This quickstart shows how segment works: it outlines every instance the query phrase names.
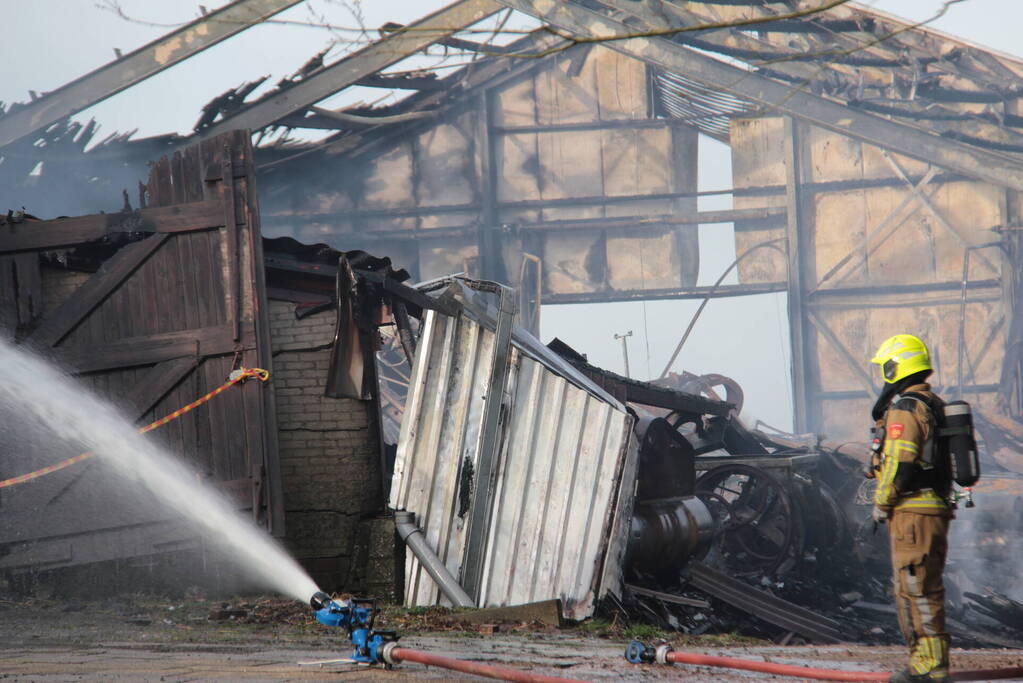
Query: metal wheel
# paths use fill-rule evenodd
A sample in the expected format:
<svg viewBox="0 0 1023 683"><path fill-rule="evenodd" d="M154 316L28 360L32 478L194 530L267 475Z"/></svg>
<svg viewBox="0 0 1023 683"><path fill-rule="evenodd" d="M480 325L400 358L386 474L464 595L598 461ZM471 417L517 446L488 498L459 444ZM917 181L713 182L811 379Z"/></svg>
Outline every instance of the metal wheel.
<svg viewBox="0 0 1023 683"><path fill-rule="evenodd" d="M760 468L737 464L720 466L705 473L696 483L696 495L712 497L717 503L722 501L728 505L728 519L722 539L722 546L727 562L735 573L773 573L794 553L798 532L796 510L785 488L773 477Z"/></svg>

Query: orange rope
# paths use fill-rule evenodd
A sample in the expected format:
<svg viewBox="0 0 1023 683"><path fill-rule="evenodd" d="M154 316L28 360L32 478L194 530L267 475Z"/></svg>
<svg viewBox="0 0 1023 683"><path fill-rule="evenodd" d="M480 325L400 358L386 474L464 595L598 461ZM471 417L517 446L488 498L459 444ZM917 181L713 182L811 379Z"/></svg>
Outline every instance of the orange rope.
<svg viewBox="0 0 1023 683"><path fill-rule="evenodd" d="M139 430L140 434L151 431L168 423L207 402L238 382L250 377L255 377L264 382L269 379L269 372L259 368L241 368L232 372L227 382L193 402L153 422ZM92 457L96 453L89 451L55 464L27 474L1 481L0 488L4 488L32 480L50 473L63 469Z"/></svg>

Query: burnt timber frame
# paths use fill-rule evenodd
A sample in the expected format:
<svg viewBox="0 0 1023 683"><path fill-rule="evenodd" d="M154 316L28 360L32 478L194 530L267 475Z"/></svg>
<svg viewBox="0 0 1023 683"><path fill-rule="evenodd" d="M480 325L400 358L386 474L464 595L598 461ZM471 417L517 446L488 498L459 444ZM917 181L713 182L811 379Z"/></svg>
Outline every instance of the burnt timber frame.
<svg viewBox="0 0 1023 683"><path fill-rule="evenodd" d="M433 91L411 100L408 105L401 108L400 113L428 112L442 109L449 105L451 98L451 88L457 88L468 96L485 92L536 67L536 60L507 57L481 59L473 69L451 75L441 81L448 87L441 91ZM388 139L385 126L361 131L302 150L298 154L319 150L331 154L344 154L350 152L360 158L368 157L378 151L379 145ZM538 30L513 43L516 53L529 54L568 46L569 42L549 32ZM412 121L406 124L407 129L417 129L422 122ZM261 165L261 169L279 161Z"/></svg>
<svg viewBox="0 0 1023 683"><path fill-rule="evenodd" d="M889 41L863 45L862 38L876 38L901 26L898 20L864 10L843 8L856 19L816 17L758 24L753 31L733 28L624 39L614 38L675 27L688 29L713 20L714 4L618 0L550 4L533 0L495 0L487 5L513 7L546 18L566 17L562 25L584 42L600 40L611 48L760 105L762 113L781 112L794 119L786 122L793 132L807 123L935 164L913 189L916 201L942 221L929 202L926 185L936 177L974 178L1019 190L1023 180L1019 161L1011 154L936 134L950 131L924 112L871 109L868 101L843 101L845 93L820 88L822 71L847 78L858 68L876 71L926 65L946 76L960 74L973 81L954 91L931 83L916 94L945 117L953 101L1007 104L1001 126L1017 135L1023 119L1008 112L1019 93L1016 86L986 91L976 76L1003 76L1010 84L1020 79L1005 59L953 40L956 55L945 55L943 39L914 28ZM800 242L799 194L806 198L820 183L804 183L798 176L770 190L786 194L786 210L774 210L788 233L788 272L786 282L733 287L598 292L544 297L545 303L726 296L788 291L797 417L807 402L797 375L812 352L802 348L815 339L810 311L839 307L860 288L837 288L844 278L836 278L827 292L811 282L803 260L813 255ZM521 73L573 41L556 33L539 31L535 48L501 47L462 74L430 83L429 90L396 107L396 111L426 114L432 106L442 112L453 93L487 110L490 88L513 72ZM200 135L208 135L242 115L284 98L296 112L264 124L301 127L302 116L317 100L316 88L338 90L376 78L402 88L402 78L381 77L369 64L376 50L399 45L396 38L432 19L428 17L242 108ZM473 206L431 207L427 213L476 211L481 217L472 224L398 234L396 230L372 236L390 240L475 236L479 242L482 274L500 279L500 243L505 231L596 229L638 234L655 223L628 225L628 221L498 226L487 217L503 207L483 186ZM333 153L351 151L353 157L369 155L397 128L384 124L355 132L338 123L345 134L319 147ZM656 121L484 127L484 136L529 132L583 130L601 127L643 128L661 125ZM33 297L28 290L16 294L20 304L1 299L5 308L24 310ZM663 222L678 226L710 221L709 215L697 214ZM705 55L708 51L749 63L751 72ZM750 2L750 13L766 16L779 10ZM371 74L353 82L337 76L367 68ZM748 219L738 211L716 213L721 221ZM850 181L848 186L900 182L894 175L891 180ZM792 0L790 9L813 9L810 0ZM462 0L434 15L470 6L469 0ZM951 283L934 283L934 291L952 289ZM409 123L408 129L430 124L425 119ZM417 51L408 43L399 59ZM412 215L415 209L377 214ZM542 200L531 205L556 206L558 202ZM451 35L426 42L451 43ZM855 54L838 53L840 48L856 48ZM787 54L779 45L788 41L793 45ZM969 283L971 289L980 286L988 296L985 283ZM114 224L96 230L120 231ZM939 168L951 169L955 173L938 173Z"/></svg>
<svg viewBox="0 0 1023 683"><path fill-rule="evenodd" d="M258 131L292 115L303 113L308 107L445 38L499 11L502 7L494 0L461 0L399 30L320 70L279 92L270 93L267 97L242 108L232 115L216 122L200 133L197 139L204 140L227 130L242 128Z"/></svg>
<svg viewBox="0 0 1023 683"><path fill-rule="evenodd" d="M800 88L799 84L789 84L747 71L710 57L663 37L613 38L617 36L629 36L639 31L665 30L665 16L648 7L649 3L638 3L627 0L601 0L601 4L618 11L622 17L628 17L632 23L591 11L571 0L554 4L537 0L499 0L503 5L530 15L586 40L605 40L605 45L619 52L726 92L755 103L770 111L780 112L828 130L1002 187L1023 191L1023 165L1002 154L988 151L848 107L844 104L815 95Z"/></svg>
<svg viewBox="0 0 1023 683"><path fill-rule="evenodd" d="M463 204L389 209L354 209L338 213L264 214L287 223L329 222L335 216L344 220L458 213L457 225L421 231L356 231L360 240L403 242L464 237L477 243L479 258L468 263L478 277L502 282L508 279L502 247L508 233L552 232L562 228L549 223L512 224L498 221L502 211L596 204L614 205L670 199L674 204L697 195L688 188L665 188L670 191L631 195L608 195L515 201L499 201L497 187L496 151L502 136L544 131L565 132L611 129L635 130L668 128L673 133L693 130L683 123L661 118L629 119L558 125L496 126L494 91L506 82L552 63L560 50L572 42L540 28L493 55L486 56L470 68L444 79L450 90L425 92L393 108L396 116L432 112L431 118L411 120L398 131L399 136L413 136L451 114L472 113L475 117L471 158L476 177L471 200ZM347 131L324 143L297 149L288 157L272 160L260 167L268 174L287 169L290 162L309 154L345 156L353 162L369 158L394 137L395 127L380 126L359 131ZM684 261L683 272L696 281L695 228L688 227L700 222L724 222L736 219L728 212L707 212L697 217L690 210L686 216L665 215L659 225L643 216L646 226L618 218L607 220L608 232L674 229ZM564 229L603 229L600 218L590 222L564 223ZM290 116L286 124L301 127L301 120ZM553 50L551 57L532 58L533 54ZM741 212L734 215L743 219L753 215ZM336 232L336 239L343 239L344 232ZM476 214L467 221L464 214ZM756 217L767 217L758 211Z"/></svg>
<svg viewBox="0 0 1023 683"><path fill-rule="evenodd" d="M302 1L298 0L237 0L232 3L208 14L47 94L0 117L0 148L80 111L140 82Z"/></svg>
<svg viewBox="0 0 1023 683"><path fill-rule="evenodd" d="M837 96L824 96L811 71L824 68L847 69L839 57L837 65L820 58L818 65L786 59L779 51L777 66L765 58L766 68L745 70L706 55L707 50L754 61L726 48L761 39L746 31L691 32L692 27L710 21L673 2L605 0L584 4L575 0L550 4L537 0L499 0L505 5L533 16L586 43L598 41L612 49L672 73L679 73L704 86L721 90L759 107L761 114L785 115L785 219L787 283L795 422L797 432L818 428L821 417L819 404L806 395L817 333L852 367L868 392L875 389L856 360L814 310L842 306L841 300L870 287L840 287L835 280L827 289L808 279L813 273L808 263L809 237L801 219L808 199L803 187L797 135L812 125L879 148L893 170L890 182L911 188L903 206L916 202L964 247L966 239L942 215L923 188L942 171L1014 191L1023 190L1023 158L967 138L939 126L921 124L896 114L882 118ZM893 53L888 45L867 45L865 60L887 60L885 66L906 65L906 57ZM920 35L904 35L914 58L941 61L942 57ZM932 165L924 178L912 180L889 151ZM954 282L896 287L909 293L953 290ZM981 285L993 284L1006 291L1005 283L966 282L974 302L978 294L994 300L991 290ZM820 38L810 33L811 40L840 46L860 44L843 34ZM978 343L993 336L1005 321L994 320L985 325ZM674 35L658 33L675 27L691 30ZM892 234L890 225L882 224L883 230L882 241ZM963 50L978 59L980 51L964 46ZM686 47L687 43L704 50L700 52ZM788 25L775 28L787 33Z"/></svg>

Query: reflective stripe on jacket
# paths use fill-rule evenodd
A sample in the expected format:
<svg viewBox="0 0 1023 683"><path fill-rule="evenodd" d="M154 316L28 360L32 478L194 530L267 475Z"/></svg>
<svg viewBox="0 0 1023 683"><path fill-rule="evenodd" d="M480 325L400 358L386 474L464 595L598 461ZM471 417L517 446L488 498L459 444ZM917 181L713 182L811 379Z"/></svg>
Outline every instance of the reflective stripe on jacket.
<svg viewBox="0 0 1023 683"><path fill-rule="evenodd" d="M946 501L930 488L914 488L905 481L904 474L929 467L921 457L925 450L932 450L930 440L934 431L929 408L922 401L909 399L913 404L911 408L897 397L886 414L885 423L886 437L881 468L874 500L878 507L887 511L902 510L925 514L951 515L951 510ZM923 383L909 387L906 392L930 394L930 384ZM899 464L903 465L901 477Z"/></svg>

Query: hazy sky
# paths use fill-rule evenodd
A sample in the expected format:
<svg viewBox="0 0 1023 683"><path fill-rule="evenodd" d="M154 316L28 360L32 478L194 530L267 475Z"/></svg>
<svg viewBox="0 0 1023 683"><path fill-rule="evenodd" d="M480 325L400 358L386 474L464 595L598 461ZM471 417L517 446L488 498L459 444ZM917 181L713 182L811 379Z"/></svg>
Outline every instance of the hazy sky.
<svg viewBox="0 0 1023 683"><path fill-rule="evenodd" d="M298 69L310 56L340 40L358 38L353 33L306 25L327 22L350 28L358 24L342 0L308 0L265 24L246 31L78 115L79 120L94 118L101 124L101 135L138 129L137 137L191 130L203 105L216 94L263 75L270 75L265 88ZM29 90L51 90L113 59L115 47L127 53L199 15L199 3L188 0L120 0L119 5L134 21L128 21L109 10L109 0L0 0L0 24L6 28L0 47L0 101L25 101ZM760 418L783 429L791 427L791 392L784 294L711 301L674 368L699 373L717 372L736 378L746 390L746 418ZM644 379L658 376L699 302L659 301L640 303L544 307L541 336L545 342L557 335L590 356L591 362L622 372L621 344L612 335L630 331L630 362L633 376ZM1023 6L1018 0L962 0L949 6L947 14L930 25L934 28L1013 55L1023 55L1019 40ZM446 0L366 0L362 5L365 26L375 28L389 21L407 23L446 4ZM731 228L727 226L701 226L701 284L711 284L735 256ZM700 190L731 186L729 151L726 145L701 137ZM864 4L917 21L932 17L945 3L940 0L878 0ZM373 102L383 91L360 89L325 103L333 107L359 100ZM701 209L731 208L727 196L701 203ZM206 0L209 10L226 4L219 0ZM34 214L46 216L45 207L28 207ZM345 45L337 44L332 54L341 54Z"/></svg>

